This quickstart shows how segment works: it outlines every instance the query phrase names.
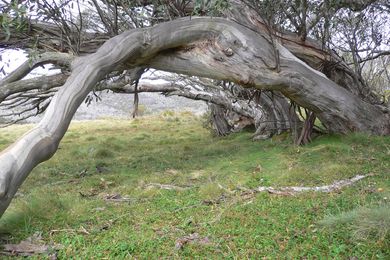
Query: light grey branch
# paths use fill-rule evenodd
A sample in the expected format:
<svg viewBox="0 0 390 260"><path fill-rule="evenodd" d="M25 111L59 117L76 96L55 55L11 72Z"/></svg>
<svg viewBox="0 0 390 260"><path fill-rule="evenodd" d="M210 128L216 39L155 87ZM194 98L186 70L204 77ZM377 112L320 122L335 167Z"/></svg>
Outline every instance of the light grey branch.
<svg viewBox="0 0 390 260"><path fill-rule="evenodd" d="M9 83L14 82L23 78L35 68L42 65L47 64L55 64L63 66L69 66L74 58L74 56L65 53L51 52L40 54L36 57L31 60L25 62L15 70L6 77L0 80L0 91L3 85Z"/></svg>
<svg viewBox="0 0 390 260"><path fill-rule="evenodd" d="M14 81L16 82L7 83L0 86L0 103L12 95L18 93L23 93L30 90L41 90L41 91L58 87L63 85L68 77L68 75L62 74L57 74L50 76L43 76L29 79Z"/></svg>

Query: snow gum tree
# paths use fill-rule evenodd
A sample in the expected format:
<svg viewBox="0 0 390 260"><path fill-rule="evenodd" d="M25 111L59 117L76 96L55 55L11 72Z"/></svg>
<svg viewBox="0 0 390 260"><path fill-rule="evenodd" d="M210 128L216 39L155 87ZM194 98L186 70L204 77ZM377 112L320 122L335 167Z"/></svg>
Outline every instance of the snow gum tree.
<svg viewBox="0 0 390 260"><path fill-rule="evenodd" d="M385 1L364 0L358 1L339 0L261 1L250 0L180 1L115 0L91 1L12 1L1 6L0 48L27 50L30 60L0 80L0 100L2 108L22 107L22 113L27 117L34 113L44 113L42 121L0 154L0 216L5 211L19 187L35 166L51 157L56 151L78 107L93 92L107 89L122 93L157 92L208 101L214 107L216 124L222 135L228 133L231 127L228 123L229 111L252 120L256 127L256 136L261 139L287 130L298 129L296 143L308 143L317 117L327 132L346 133L358 131L378 135L390 135L389 107L380 95L372 90L364 77L365 66L370 62L388 55L389 40L384 20L389 19L390 5ZM179 80L156 84L142 81L141 76L149 68L178 74ZM54 75L25 79L34 68L45 64L52 64L61 71ZM388 73L388 63L384 62L382 73ZM306 115L297 115L304 108ZM342 15L350 19L336 19Z"/></svg>

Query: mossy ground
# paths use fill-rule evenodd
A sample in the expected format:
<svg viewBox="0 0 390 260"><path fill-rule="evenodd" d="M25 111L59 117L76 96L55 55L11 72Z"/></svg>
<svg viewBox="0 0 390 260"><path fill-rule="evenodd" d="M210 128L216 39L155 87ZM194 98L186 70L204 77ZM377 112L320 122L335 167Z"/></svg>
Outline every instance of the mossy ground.
<svg viewBox="0 0 390 260"><path fill-rule="evenodd" d="M133 120L103 120L73 123L60 145L60 149L53 158L37 167L28 178L0 222L0 228L15 243L30 236L37 231L42 232L45 242L64 245L58 252L58 258L124 258L131 257L144 259L163 258L231 258L235 259L252 258L343 258L356 257L360 259L390 257L390 243L387 237L356 239L349 226L343 222L334 229L318 224L328 217L364 207L389 207L390 191L390 138L355 134L347 136L328 135L317 138L312 144L302 147L294 146L289 137L283 136L264 141L252 142L249 133L238 133L222 138L214 137L202 127L201 119L190 114L165 113L159 116L145 117ZM233 190L266 186L285 186L289 185L316 186L329 184L336 180L348 178L359 174L374 175L338 192L327 194L311 192L294 196L281 196L263 193L252 196L241 196ZM0 130L0 148L3 148L32 126L21 125ZM207 239L207 243L195 242L186 244L180 249L174 248L177 240L194 233ZM166 190L147 185L151 183L166 184L187 188L182 190ZM129 199L123 202L109 202L103 199L108 195L118 194ZM217 204L203 202L216 200L225 194L229 198Z"/></svg>

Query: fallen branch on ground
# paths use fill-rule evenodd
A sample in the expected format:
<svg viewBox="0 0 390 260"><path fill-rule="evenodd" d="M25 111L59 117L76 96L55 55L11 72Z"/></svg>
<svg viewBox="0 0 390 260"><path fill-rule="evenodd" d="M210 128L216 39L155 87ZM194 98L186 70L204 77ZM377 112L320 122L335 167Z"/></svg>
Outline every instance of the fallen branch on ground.
<svg viewBox="0 0 390 260"><path fill-rule="evenodd" d="M374 175L370 174L365 175L357 175L349 179L342 180L336 181L329 185L311 187L299 186L291 186L276 188L269 186L260 186L253 189L249 189L240 187L232 191L236 194L238 193L240 197L245 197L246 199L251 198L256 194L262 192L267 192L271 194L286 196L292 196L298 193L307 192L323 192L328 193L339 190L344 187L353 185L355 183L365 178ZM214 200L207 200L203 201L203 205L208 205L219 204L223 202L232 197L232 195L222 194L220 197Z"/></svg>
<svg viewBox="0 0 390 260"><path fill-rule="evenodd" d="M282 194L289 193L292 195L296 193L303 192L307 192L311 191L318 192L323 192L327 193L338 190L344 187L349 186L353 184L358 181L370 176L372 176L372 174L367 174L369 175L357 175L352 178L349 179L336 181L329 185L313 187L306 187L298 186L275 188L271 187L267 187L261 186L254 189L251 191L258 192L262 192L266 191L273 194Z"/></svg>

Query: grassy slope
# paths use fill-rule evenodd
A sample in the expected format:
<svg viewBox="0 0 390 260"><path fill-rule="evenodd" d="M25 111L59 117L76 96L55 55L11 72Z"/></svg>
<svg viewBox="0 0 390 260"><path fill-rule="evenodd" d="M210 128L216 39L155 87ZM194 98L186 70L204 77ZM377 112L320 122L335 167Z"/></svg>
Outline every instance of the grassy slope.
<svg viewBox="0 0 390 260"><path fill-rule="evenodd" d="M64 248L58 252L60 257L78 256L83 259L90 258L134 256L138 258L170 257L255 258L266 256L270 258L301 257L345 258L355 256L361 258L390 258L390 242L384 239L355 240L347 225L339 225L336 230L319 227L318 222L326 217L365 206L381 205L387 207L390 190L390 137L369 137L357 134L349 136L322 136L306 147L294 147L288 138L278 137L268 141L252 142L249 133L234 134L225 138L211 137L207 130L203 129L200 119L191 116L166 113L158 117L142 118L131 121L102 120L85 123L73 123L61 144L60 149L52 159L36 168L22 187L19 194L0 222L0 229L10 232L15 242L19 241L38 231L42 231L46 242L63 244ZM239 187L298 185L313 186L329 184L333 181L367 173L376 174L340 192L328 194L310 193L294 196L280 196L262 193L252 197L235 195L220 204L206 205L202 201L215 199ZM28 128L28 126L15 126L0 131L0 148L4 147ZM208 243L189 243L180 250L175 249L175 241L193 232L209 239ZM149 182L191 187L185 191L164 190L148 187ZM129 202L114 203L102 200L105 195L115 193L132 198ZM86 176L79 176L86 169ZM98 173L96 166L104 171Z"/></svg>

